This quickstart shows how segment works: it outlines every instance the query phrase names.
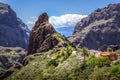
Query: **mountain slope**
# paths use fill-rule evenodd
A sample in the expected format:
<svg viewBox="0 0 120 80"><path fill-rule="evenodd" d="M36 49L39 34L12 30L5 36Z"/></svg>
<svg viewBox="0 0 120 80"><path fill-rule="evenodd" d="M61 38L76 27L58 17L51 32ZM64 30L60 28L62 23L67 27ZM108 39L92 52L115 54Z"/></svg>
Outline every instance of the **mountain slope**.
<svg viewBox="0 0 120 80"><path fill-rule="evenodd" d="M87 17L83 19L79 22L76 24L72 37L69 38L70 41L76 45L80 47L83 47L84 46L90 49L97 49L102 46L107 45L107 46L112 45L120 45L120 13L119 15L120 11L120 3L116 4L112 4L108 5L109 6L104 8L98 9L96 10Z"/></svg>
<svg viewBox="0 0 120 80"><path fill-rule="evenodd" d="M25 24L18 18L17 17L15 12L11 9L9 5L2 3L0 3L0 46L9 47L21 47L25 49L27 49L28 43L29 30Z"/></svg>

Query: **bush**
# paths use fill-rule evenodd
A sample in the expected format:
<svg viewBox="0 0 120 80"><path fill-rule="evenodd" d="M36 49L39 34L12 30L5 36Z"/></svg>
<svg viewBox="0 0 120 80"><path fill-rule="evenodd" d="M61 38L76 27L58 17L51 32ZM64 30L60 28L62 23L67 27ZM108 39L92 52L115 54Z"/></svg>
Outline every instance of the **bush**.
<svg viewBox="0 0 120 80"><path fill-rule="evenodd" d="M120 66L116 65L115 65L111 67L110 70L111 73L115 73L120 72Z"/></svg>
<svg viewBox="0 0 120 80"><path fill-rule="evenodd" d="M120 78L120 66L119 65L115 65L111 67L110 68L108 77L109 76L110 76L109 80L119 80Z"/></svg>
<svg viewBox="0 0 120 80"><path fill-rule="evenodd" d="M55 59L50 59L52 60L48 61L47 65L49 66L53 65L54 66L58 66L58 64Z"/></svg>
<svg viewBox="0 0 120 80"><path fill-rule="evenodd" d="M104 57L102 56L98 59L100 59L100 62L99 67L110 66L111 61L110 61L108 57Z"/></svg>
<svg viewBox="0 0 120 80"><path fill-rule="evenodd" d="M100 62L101 61L97 58L92 56L89 60L86 61L86 65L89 67L94 68L95 66L99 66Z"/></svg>
<svg viewBox="0 0 120 80"><path fill-rule="evenodd" d="M68 46L67 49L67 53L70 53L71 54L73 50L73 47L72 46Z"/></svg>

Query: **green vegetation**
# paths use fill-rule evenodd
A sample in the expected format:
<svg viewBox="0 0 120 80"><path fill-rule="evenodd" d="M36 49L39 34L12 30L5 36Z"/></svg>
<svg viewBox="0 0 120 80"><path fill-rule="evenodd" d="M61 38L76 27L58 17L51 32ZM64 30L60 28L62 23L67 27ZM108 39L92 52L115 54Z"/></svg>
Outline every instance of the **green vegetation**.
<svg viewBox="0 0 120 80"><path fill-rule="evenodd" d="M18 70L13 73L12 75L5 79L8 80L119 80L120 76L120 62L119 58L112 66L111 63L111 62L108 57L100 57L98 58L94 56L96 55L90 55L90 52L85 48L79 49L74 48L71 46L67 46L67 47L63 49L59 49L55 48L54 49L47 52L45 52L37 53L29 57L29 55L27 60L31 60L30 62L19 71ZM75 51L77 52L73 54L73 51ZM32 57L32 61L31 59Z"/></svg>
<svg viewBox="0 0 120 80"><path fill-rule="evenodd" d="M86 55L88 58L89 54L87 48L83 47L81 51L82 51L82 54L84 57L83 63L85 69L86 65L85 66L86 59Z"/></svg>
<svg viewBox="0 0 120 80"><path fill-rule="evenodd" d="M59 33L56 32L56 34L55 32L53 36L56 37L58 37L56 38L60 41L58 42L63 42L64 40L63 36Z"/></svg>
<svg viewBox="0 0 120 80"><path fill-rule="evenodd" d="M58 66L59 63L61 63L67 59L71 54L73 50L74 50L72 46L69 46L65 49L67 50L63 50L56 52L53 58L49 60L47 64L50 66L50 65L57 66Z"/></svg>

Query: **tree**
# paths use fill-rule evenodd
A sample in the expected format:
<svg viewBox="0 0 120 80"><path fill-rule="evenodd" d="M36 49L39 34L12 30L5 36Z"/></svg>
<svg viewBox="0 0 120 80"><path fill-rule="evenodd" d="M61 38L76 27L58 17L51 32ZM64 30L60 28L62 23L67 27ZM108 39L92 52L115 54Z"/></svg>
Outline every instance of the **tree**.
<svg viewBox="0 0 120 80"><path fill-rule="evenodd" d="M86 65L85 61L86 63L86 55L88 58L89 54L87 48L83 47L82 50L82 55L84 56L83 65L84 69L86 67L85 63Z"/></svg>

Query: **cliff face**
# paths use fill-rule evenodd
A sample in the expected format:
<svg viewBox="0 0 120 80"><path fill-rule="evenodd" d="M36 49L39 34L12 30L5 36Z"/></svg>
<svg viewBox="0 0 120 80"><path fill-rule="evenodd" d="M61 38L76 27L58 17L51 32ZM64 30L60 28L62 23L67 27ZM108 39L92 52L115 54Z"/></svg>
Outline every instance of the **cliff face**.
<svg viewBox="0 0 120 80"><path fill-rule="evenodd" d="M118 4L113 4L107 5L109 6L104 8L98 9L96 10L87 17L83 19L79 22L76 24L72 37L69 38L72 43L75 43L73 44L80 46L78 47L82 47L84 46L89 48L90 49L97 49L102 46L107 45L120 45L120 13L119 15L120 11L120 3Z"/></svg>
<svg viewBox="0 0 120 80"><path fill-rule="evenodd" d="M18 18L17 17L15 12L11 9L9 5L2 3L0 3L0 46L9 47L23 47L21 48L27 49L28 43L28 37L29 31L26 25Z"/></svg>

